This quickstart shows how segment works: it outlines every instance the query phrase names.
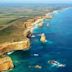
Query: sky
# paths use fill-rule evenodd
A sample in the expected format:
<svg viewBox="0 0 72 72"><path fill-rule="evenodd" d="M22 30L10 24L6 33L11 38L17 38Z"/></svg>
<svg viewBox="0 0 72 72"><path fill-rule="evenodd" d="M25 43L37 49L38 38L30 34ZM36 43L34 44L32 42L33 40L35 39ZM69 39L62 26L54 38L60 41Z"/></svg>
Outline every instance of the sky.
<svg viewBox="0 0 72 72"><path fill-rule="evenodd" d="M72 0L0 0L0 3L72 3Z"/></svg>

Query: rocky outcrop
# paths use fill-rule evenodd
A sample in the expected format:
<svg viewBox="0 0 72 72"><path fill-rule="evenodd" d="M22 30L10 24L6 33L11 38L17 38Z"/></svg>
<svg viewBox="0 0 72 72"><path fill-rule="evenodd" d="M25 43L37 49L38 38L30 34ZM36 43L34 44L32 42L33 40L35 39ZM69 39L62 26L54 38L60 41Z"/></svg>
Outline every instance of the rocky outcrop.
<svg viewBox="0 0 72 72"><path fill-rule="evenodd" d="M23 34L25 36L23 37L30 38L31 38L32 34L32 32L28 29L26 30L25 30Z"/></svg>
<svg viewBox="0 0 72 72"><path fill-rule="evenodd" d="M33 26L34 19L30 19L28 20L26 21L28 22L24 22L25 27L23 35L24 39L24 40L19 41L15 42L17 41L11 42L7 43L9 42L1 44L0 47L0 56L2 56L4 57L2 57L0 59L0 71L3 71L8 70L14 67L12 62L11 58L7 56L3 56L3 55L5 55L10 52L18 50L28 50L30 47L30 40L27 38L30 38L32 34L31 31L31 29ZM21 25L18 29L20 29L21 26L21 30L22 29ZM15 27L16 27L16 26L15 25Z"/></svg>
<svg viewBox="0 0 72 72"><path fill-rule="evenodd" d="M40 41L44 43L45 41L46 43L46 37L44 33L42 33L41 36Z"/></svg>
<svg viewBox="0 0 72 72"><path fill-rule="evenodd" d="M33 23L35 21L35 19L29 19L29 20L27 20L26 22L24 22L24 24L22 24L22 26L17 26L16 23L14 27L16 27L17 30L20 30L21 32L20 33L21 34L21 32L23 33L24 40L18 41L17 42L16 41L13 41L13 42L7 42L7 43L4 43L0 45L0 56L3 56L3 57L0 57L0 72L2 71L8 70L14 67L13 65L13 63L10 57L7 56L3 56L3 55L7 55L9 52L12 52L12 51L17 51L17 50L28 50L30 48L30 40L28 38L30 38L32 34L31 32L31 28L33 27ZM24 33L22 31L24 30ZM15 34L17 36L17 34ZM19 35L19 32L18 32ZM24 27L22 28L22 27ZM23 29L23 28L25 28ZM21 25L21 24L20 24ZM23 26L24 25L24 26ZM21 29L21 30L20 29Z"/></svg>
<svg viewBox="0 0 72 72"><path fill-rule="evenodd" d="M0 72L8 70L13 68L14 66L11 58L7 56L3 56L5 57L0 57Z"/></svg>
<svg viewBox="0 0 72 72"><path fill-rule="evenodd" d="M9 43L4 44L0 46L0 55L2 55L9 52L17 50L28 50L30 46L30 41L27 37L25 40L17 42Z"/></svg>
<svg viewBox="0 0 72 72"><path fill-rule="evenodd" d="M5 71L6 70L12 69L14 66L13 63L10 57L7 56L3 56L4 55L9 52L16 51L16 50L28 50L30 48L30 42L29 39L27 38L25 40L22 41L19 41L19 42L7 43L0 46L0 55L1 57L0 57L0 71ZM3 57L2 56L3 56Z"/></svg>
<svg viewBox="0 0 72 72"><path fill-rule="evenodd" d="M24 37L24 40L21 41L18 41L18 42L12 42L12 43L4 43L0 45L0 56L2 56L2 55L6 55L8 52L16 51L16 50L28 50L30 48L30 40L28 38L30 38L32 34L31 34L31 32L34 25L36 24L36 22L38 22L38 21L34 22L34 19L31 19L24 23L25 24L25 29L24 29L23 37ZM5 71L5 70L8 70L14 67L11 58L7 56L4 56L0 58L0 71ZM44 35L42 35L41 40L42 42L45 42L45 38ZM42 67L36 66L37 69L38 67L41 68ZM40 22L41 19L39 21ZM34 23L33 22L34 22Z"/></svg>
<svg viewBox="0 0 72 72"><path fill-rule="evenodd" d="M33 22L34 24L35 19L30 19L25 22L24 23L26 28L29 29L33 27Z"/></svg>

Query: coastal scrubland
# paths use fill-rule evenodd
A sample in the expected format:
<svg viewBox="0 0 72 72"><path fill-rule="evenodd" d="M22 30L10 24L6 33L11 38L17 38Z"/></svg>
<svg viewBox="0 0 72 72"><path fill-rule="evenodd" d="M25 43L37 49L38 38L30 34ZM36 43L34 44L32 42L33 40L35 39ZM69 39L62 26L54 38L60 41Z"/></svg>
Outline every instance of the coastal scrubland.
<svg viewBox="0 0 72 72"><path fill-rule="evenodd" d="M16 7L17 8L12 7L14 8L9 7L8 9L8 7L6 8L4 10L4 8L0 10L0 43L6 42L10 42L17 41L24 39L23 34L24 29L25 31L25 26L24 22L25 22L30 19L33 19L38 16L42 16L46 13L52 10L37 8L39 9L30 8Z"/></svg>
<svg viewBox="0 0 72 72"><path fill-rule="evenodd" d="M45 15L46 13L51 12L55 10L57 10L63 8L63 6L61 7L62 6L57 6L53 7L46 5L44 6L36 5L33 7L32 5L28 6L22 6L18 5L20 6L0 6L0 43L6 42L10 42L17 41L24 39L23 32L24 31L26 27L24 22L25 22L30 19L33 19L38 16L38 17L41 16ZM66 7L65 5L64 7Z"/></svg>

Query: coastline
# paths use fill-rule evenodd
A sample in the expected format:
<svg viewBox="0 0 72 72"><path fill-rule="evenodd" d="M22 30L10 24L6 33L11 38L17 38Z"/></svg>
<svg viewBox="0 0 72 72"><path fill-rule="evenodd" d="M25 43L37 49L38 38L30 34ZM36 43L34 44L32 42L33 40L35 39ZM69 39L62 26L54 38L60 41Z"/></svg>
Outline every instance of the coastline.
<svg viewBox="0 0 72 72"><path fill-rule="evenodd" d="M28 38L28 42L27 40L26 45L24 41L22 41L11 43L11 46L8 45L10 44L6 45L10 47L9 48L11 48L11 49L15 47L17 49L14 49L14 51L21 50L28 50L30 45L30 42ZM33 33L33 29L34 29L38 26L39 22L42 22L45 18L46 20L47 16L43 16L43 17L38 18L36 21L31 23L30 21L31 25L31 26L27 28L24 32L26 31L26 34L29 30L32 34ZM9 50L5 53L10 52ZM50 20L52 18L50 15ZM16 45L14 47L14 44L18 44ZM9 47L5 47L6 48L8 48ZM13 47L12 45L13 43ZM49 17L48 16L48 18L49 18ZM33 20L34 20L34 19L33 18ZM27 37L26 36L26 38L27 38ZM25 45L24 46L24 44L25 44ZM24 47L26 48L23 48Z"/></svg>

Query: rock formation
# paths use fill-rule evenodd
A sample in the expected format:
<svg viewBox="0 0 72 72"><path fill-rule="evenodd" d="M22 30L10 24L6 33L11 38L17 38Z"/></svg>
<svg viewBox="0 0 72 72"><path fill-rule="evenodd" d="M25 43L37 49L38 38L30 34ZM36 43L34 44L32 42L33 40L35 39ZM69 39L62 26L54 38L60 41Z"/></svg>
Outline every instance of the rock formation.
<svg viewBox="0 0 72 72"><path fill-rule="evenodd" d="M31 29L33 26L34 19L31 19L26 22L25 23L25 29L23 34L24 38L24 40L15 42L10 43L12 42L8 43L4 43L0 45L0 72L8 70L14 67L13 63L10 57L6 56L8 52L10 52L18 50L28 50L30 47L30 40L27 38L30 38L31 34ZM42 42L45 42L46 38L45 40L45 36L46 35L42 34L41 39ZM38 69L38 67L40 68L42 67L36 66ZM42 26L42 25L43 24L39 25Z"/></svg>
<svg viewBox="0 0 72 72"><path fill-rule="evenodd" d="M9 43L4 44L0 46L0 55L2 55L12 51L21 50L28 50L30 46L30 41L27 37L25 40L17 42Z"/></svg>
<svg viewBox="0 0 72 72"><path fill-rule="evenodd" d="M6 56L2 56L4 57L0 57L0 72L8 70L13 68L14 66L12 61L10 57Z"/></svg>
<svg viewBox="0 0 72 72"><path fill-rule="evenodd" d="M32 34L33 33L29 30L25 30L23 34L25 36L23 37L30 38L31 38Z"/></svg>
<svg viewBox="0 0 72 72"><path fill-rule="evenodd" d="M12 61L10 57L6 56L7 54L7 53L18 50L28 50L30 47L30 40L27 38L30 38L32 34L31 33L31 29L33 26L34 19L30 19L25 22L24 23L25 27L24 28L24 33L23 34L24 40L12 42L7 43L9 42L1 44L0 47L0 72L3 71L8 70L14 67ZM22 26L18 26L18 29L21 29L19 28L23 29ZM16 26L15 25L15 27L16 27Z"/></svg>
<svg viewBox="0 0 72 72"><path fill-rule="evenodd" d="M28 50L30 47L30 40L27 38L30 38L32 34L31 31L31 29L33 26L34 19L31 19L27 20L26 23L25 21L23 25L24 25L23 28L21 27L23 26L18 26L18 28L16 25L15 28L16 26L18 30L19 29L23 29L24 28L24 33L23 34L24 40L11 42L7 43L9 42L5 43L4 43L0 45L0 72L3 71L5 71L10 69L14 67L13 64L13 63L10 57L6 56L7 54L7 53L18 50Z"/></svg>
<svg viewBox="0 0 72 72"><path fill-rule="evenodd" d="M39 65L36 65L35 68L40 69L43 67Z"/></svg>
<svg viewBox="0 0 72 72"><path fill-rule="evenodd" d="M44 33L42 33L41 36L40 41L44 43L45 41L46 43L46 37Z"/></svg>

